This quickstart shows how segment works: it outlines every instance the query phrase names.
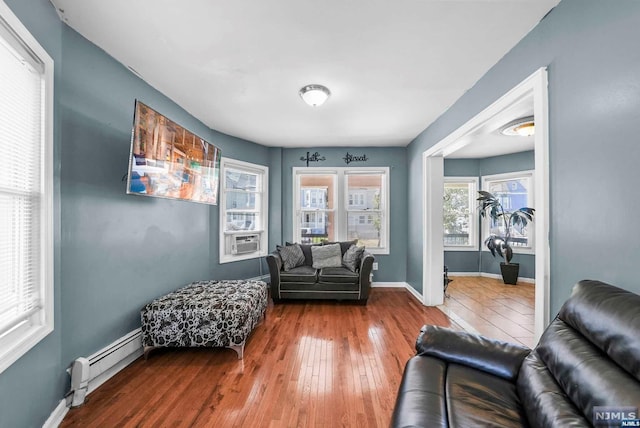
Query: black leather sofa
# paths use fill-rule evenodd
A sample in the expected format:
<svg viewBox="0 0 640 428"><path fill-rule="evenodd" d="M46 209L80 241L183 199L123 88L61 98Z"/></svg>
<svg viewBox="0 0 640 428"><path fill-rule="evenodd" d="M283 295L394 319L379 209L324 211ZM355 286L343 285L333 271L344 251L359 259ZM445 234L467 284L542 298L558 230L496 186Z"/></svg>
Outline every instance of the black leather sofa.
<svg viewBox="0 0 640 428"><path fill-rule="evenodd" d="M360 260L358 268L353 272L344 267L327 267L320 269L314 269L311 249L312 245L301 245L305 259L304 264L287 271L283 270L283 262L277 250L267 255L266 259L270 274L270 290L274 304L286 299L321 299L354 300L359 304L366 305L371 290L371 275L374 259L373 255L365 251ZM342 256L354 241L340 242Z"/></svg>
<svg viewBox="0 0 640 428"><path fill-rule="evenodd" d="M584 280L574 286L572 295L546 330L534 350L520 346L434 326L424 326L416 342L417 355L407 362L391 421L391 427L556 427L621 426L620 418L639 418L640 394L640 296L602 282Z"/></svg>

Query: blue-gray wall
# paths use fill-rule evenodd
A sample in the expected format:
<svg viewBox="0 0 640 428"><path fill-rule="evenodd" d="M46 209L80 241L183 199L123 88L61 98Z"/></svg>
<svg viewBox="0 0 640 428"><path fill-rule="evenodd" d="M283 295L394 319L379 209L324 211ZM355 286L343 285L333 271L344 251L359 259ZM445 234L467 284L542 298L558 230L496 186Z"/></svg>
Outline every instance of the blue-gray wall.
<svg viewBox="0 0 640 428"><path fill-rule="evenodd" d="M477 159L444 159L444 176L477 177L481 181L483 176L521 171L533 170L535 166L534 151L528 151L506 155ZM450 272L478 272L496 274L500 274L500 266L501 258L495 258L486 250L479 252L486 247L479 241L479 251L445 251L444 257L445 263ZM531 254L515 254L512 262L520 264L519 277L524 278L535 278L535 256ZM480 230L480 220L478 220L478 230Z"/></svg>
<svg viewBox="0 0 640 428"><path fill-rule="evenodd" d="M293 190L292 167L305 167L307 162L299 160L301 156L306 156L307 150L311 153L318 152L327 159L321 162L310 163L309 167L390 167L390 255L375 254L379 267L378 271L374 271L374 282L405 282L404 270L396 267L405 265L407 247L406 243L408 231L406 222L407 196L406 151L404 147L385 148L373 147L360 148L347 147L345 148L301 148L283 149L281 166L282 178L282 241L293 241ZM347 152L356 155L366 154L368 160L364 162L351 163L347 165L343 159Z"/></svg>
<svg viewBox="0 0 640 428"><path fill-rule="evenodd" d="M201 137L221 148L223 156L268 165L268 148L211 130L166 97L132 74L123 66L66 25L62 34L62 64L64 68L59 98L62 121L62 171L61 175L62 231L61 255L63 363L88 355L139 326L139 310L149 300L194 280L205 279L245 278L259 275L260 261L256 259L219 265L219 207L188 202L127 195L122 177L127 171L134 100L139 99Z"/></svg>
<svg viewBox="0 0 640 428"><path fill-rule="evenodd" d="M419 135L408 147L409 171L409 224L421 225L421 156L424 151L455 130L538 69L547 66L549 74L550 164L550 186L551 314L555 313L570 294L572 286L582 278L600 279L636 292L640 291L640 284L637 280L637 263L640 258L640 246L629 221L640 208L640 199L635 196L635 187L640 181L640 146L636 129L640 116L640 54L636 44L640 37L640 2L633 0L604 1L596 0L563 0L550 14L435 122ZM407 281L418 290L422 290L422 255L421 230L410 236L407 267ZM598 196L597 207L616 207L610 210L594 209L593 196Z"/></svg>
<svg viewBox="0 0 640 428"><path fill-rule="evenodd" d="M22 357L0 374L0 427L41 427L62 398L67 380L61 357L61 326L60 237L60 185L59 181L60 167L60 145L61 139L59 105L59 87L62 70L60 62L62 51L61 34L63 26L50 3L45 0L5 0L5 2L54 60L54 177L54 322L55 330Z"/></svg>
<svg viewBox="0 0 640 428"><path fill-rule="evenodd" d="M148 301L193 280L254 277L260 274L260 263L257 259L220 265L218 261L219 207L193 203L127 195L122 177L127 172L134 100L139 99L222 149L223 156L269 166L269 148L211 130L166 97L132 74L124 67L59 20L51 3L45 0L8 0L8 4L55 60L55 202L57 211L55 221L55 331L0 375L0 427L40 427L62 398L68 386L67 366L76 357L89 355L139 326L139 310Z"/></svg>

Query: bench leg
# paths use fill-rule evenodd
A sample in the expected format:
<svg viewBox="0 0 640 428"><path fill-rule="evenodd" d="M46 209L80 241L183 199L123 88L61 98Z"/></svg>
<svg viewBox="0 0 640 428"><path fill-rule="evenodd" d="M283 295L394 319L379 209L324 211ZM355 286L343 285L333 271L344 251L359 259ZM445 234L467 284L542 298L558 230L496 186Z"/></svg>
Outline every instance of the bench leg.
<svg viewBox="0 0 640 428"><path fill-rule="evenodd" d="M227 347L231 349L232 349L237 353L238 357L238 359L243 359L243 356L244 344L240 344L242 345L231 345Z"/></svg>
<svg viewBox="0 0 640 428"><path fill-rule="evenodd" d="M146 361L150 352L156 348L153 346L144 346L143 351L143 356Z"/></svg>

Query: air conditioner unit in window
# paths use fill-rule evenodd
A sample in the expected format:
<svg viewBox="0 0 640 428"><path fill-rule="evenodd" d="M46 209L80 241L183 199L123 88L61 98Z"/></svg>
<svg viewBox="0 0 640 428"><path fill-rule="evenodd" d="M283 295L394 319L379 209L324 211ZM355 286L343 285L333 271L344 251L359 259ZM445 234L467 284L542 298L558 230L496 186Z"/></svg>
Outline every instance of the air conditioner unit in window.
<svg viewBox="0 0 640 428"><path fill-rule="evenodd" d="M260 235L245 235L239 236L232 237L232 254L244 254L259 251L260 247Z"/></svg>

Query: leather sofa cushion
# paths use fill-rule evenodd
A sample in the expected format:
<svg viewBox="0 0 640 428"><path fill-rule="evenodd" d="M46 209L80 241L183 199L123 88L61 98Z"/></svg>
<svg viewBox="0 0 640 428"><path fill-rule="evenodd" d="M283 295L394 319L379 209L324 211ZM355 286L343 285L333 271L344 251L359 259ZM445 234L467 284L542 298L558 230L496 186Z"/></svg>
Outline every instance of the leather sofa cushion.
<svg viewBox="0 0 640 428"><path fill-rule="evenodd" d="M359 279L359 274L352 272L348 269L344 267L327 267L320 270L319 275L319 282L336 283L345 283L354 284L358 283Z"/></svg>
<svg viewBox="0 0 640 428"><path fill-rule="evenodd" d="M528 425L523 408L516 392L516 386L513 382L473 368L457 364L449 364L446 373L446 404L448 415L449 426L462 428L471 427L527 427ZM423 373L422 376L429 376L431 373Z"/></svg>
<svg viewBox="0 0 640 428"><path fill-rule="evenodd" d="M557 317L545 331L534 352L555 381L555 390L567 397L586 419L592 418L594 406L629 407L636 407L640 401L640 382L633 376L613 361L607 358L603 358L603 354L599 348L589 341L580 333ZM519 378L521 394L530 394L527 388ZM561 400L555 400L551 407L542 411L546 412L552 410ZM611 348L619 348L615 344L611 343ZM619 345L626 346L626 342ZM532 378L538 374L531 374ZM534 391L538 394L543 391Z"/></svg>
<svg viewBox="0 0 640 428"><path fill-rule="evenodd" d="M289 270L290 271L280 271L280 281L284 283L289 282L304 283L308 283L312 284L316 282L317 278L317 270L310 266L302 265L304 266L299 266Z"/></svg>
<svg viewBox="0 0 640 428"><path fill-rule="evenodd" d="M410 359L406 364L390 426L395 427L449 427L448 423L444 397L445 389L446 363L440 359L423 356L418 356Z"/></svg>
<svg viewBox="0 0 640 428"><path fill-rule="evenodd" d="M423 326L416 342L416 349L420 355L427 355L440 358L451 363L463 364L512 381L516 380L522 362L531 349L522 346L465 332L461 332L442 327L431 325Z"/></svg>
<svg viewBox="0 0 640 428"><path fill-rule="evenodd" d="M525 409L528 419L532 426L547 427L555 426L562 427L576 427L589 426L590 422L582 414L562 390L535 350L523 362L517 382L518 393L522 402L526 404Z"/></svg>

